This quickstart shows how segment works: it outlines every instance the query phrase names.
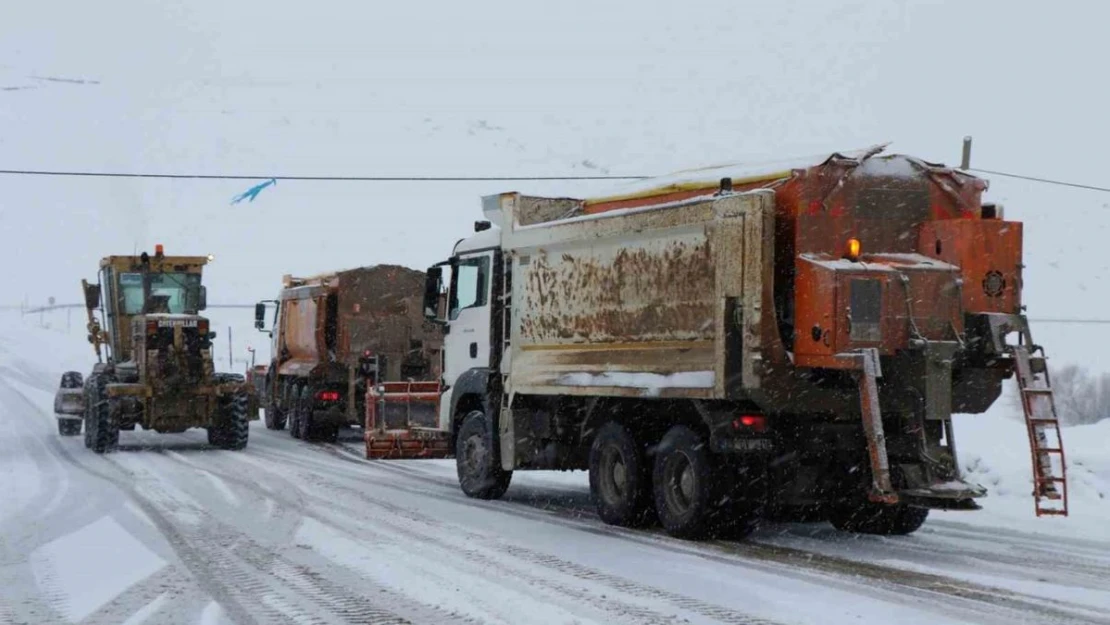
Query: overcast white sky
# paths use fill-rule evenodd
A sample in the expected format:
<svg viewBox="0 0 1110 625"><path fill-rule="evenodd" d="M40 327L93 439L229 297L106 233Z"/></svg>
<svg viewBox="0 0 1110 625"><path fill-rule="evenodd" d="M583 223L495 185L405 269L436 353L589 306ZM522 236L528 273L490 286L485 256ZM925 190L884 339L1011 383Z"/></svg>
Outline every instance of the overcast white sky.
<svg viewBox="0 0 1110 625"><path fill-rule="evenodd" d="M1110 186L1104 149L1110 142L1107 77L1109 5L1099 2L733 2L490 1L376 3L330 0L294 5L253 0L149 2L114 0L86 3L38 0L7 7L0 23L0 167L276 175L552 175L582 173L657 173L762 155L774 158L894 141L891 150L954 164L964 134L975 136L974 166ZM275 295L281 275L392 261L421 268L444 257L480 216L479 196L510 189L573 195L599 188L598 184L279 183L250 204L228 204L252 183L0 177L0 261L6 268L2 304L78 299L78 280L92 275L99 256L165 245L168 253L213 253L218 257L209 274L210 302L244 302ZM1033 317L1108 317L1110 195L993 178L989 195L1026 224L1027 300ZM1110 364L1098 349L1109 326L1037 326L1038 340L1061 358L1108 371Z"/></svg>

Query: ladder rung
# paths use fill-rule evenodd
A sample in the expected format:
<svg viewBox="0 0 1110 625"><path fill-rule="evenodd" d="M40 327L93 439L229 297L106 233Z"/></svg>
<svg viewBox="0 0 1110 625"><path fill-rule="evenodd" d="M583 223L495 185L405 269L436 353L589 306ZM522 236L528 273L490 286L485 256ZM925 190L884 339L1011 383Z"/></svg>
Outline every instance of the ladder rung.
<svg viewBox="0 0 1110 625"><path fill-rule="evenodd" d="M1049 423L1058 424L1059 422L1057 418L1032 417L1027 419L1028 422L1033 423Z"/></svg>
<svg viewBox="0 0 1110 625"><path fill-rule="evenodd" d="M1049 388L1023 388L1020 392L1031 394L1053 394L1053 389Z"/></svg>
<svg viewBox="0 0 1110 625"><path fill-rule="evenodd" d="M1038 453L1063 453L1063 449L1059 448L1039 448L1035 451Z"/></svg>
<svg viewBox="0 0 1110 625"><path fill-rule="evenodd" d="M1040 483L1062 483L1066 481L1065 478L1059 477L1038 477L1034 480Z"/></svg>

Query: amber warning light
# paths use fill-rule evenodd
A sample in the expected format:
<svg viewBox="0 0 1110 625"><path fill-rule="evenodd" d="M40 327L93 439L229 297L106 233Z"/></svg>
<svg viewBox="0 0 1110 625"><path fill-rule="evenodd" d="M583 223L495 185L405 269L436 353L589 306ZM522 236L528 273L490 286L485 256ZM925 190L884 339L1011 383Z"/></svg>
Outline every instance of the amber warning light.
<svg viewBox="0 0 1110 625"><path fill-rule="evenodd" d="M160 257L164 255L164 249L162 244L156 244L155 247L155 255Z"/></svg>
<svg viewBox="0 0 1110 625"><path fill-rule="evenodd" d="M861 245L859 240L855 238L850 238L847 242L845 252L845 258L854 262L858 261L861 253Z"/></svg>

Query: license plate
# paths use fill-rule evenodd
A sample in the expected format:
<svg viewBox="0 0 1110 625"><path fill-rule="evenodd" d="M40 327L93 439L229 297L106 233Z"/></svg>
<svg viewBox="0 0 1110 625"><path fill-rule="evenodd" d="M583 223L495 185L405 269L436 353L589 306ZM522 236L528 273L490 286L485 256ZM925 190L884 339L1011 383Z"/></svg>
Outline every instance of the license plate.
<svg viewBox="0 0 1110 625"><path fill-rule="evenodd" d="M772 441L769 439L737 439L732 442L735 449L745 451L770 451L772 448Z"/></svg>

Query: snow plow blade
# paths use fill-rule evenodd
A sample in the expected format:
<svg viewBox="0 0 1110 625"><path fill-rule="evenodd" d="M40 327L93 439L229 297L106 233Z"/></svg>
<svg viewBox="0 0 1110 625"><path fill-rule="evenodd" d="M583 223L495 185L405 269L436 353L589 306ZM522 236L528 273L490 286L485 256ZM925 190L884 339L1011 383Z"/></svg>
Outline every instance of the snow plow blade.
<svg viewBox="0 0 1110 625"><path fill-rule="evenodd" d="M367 459L410 459L419 458L430 459L451 457L447 432L440 430L423 430L415 429L380 432L367 432L366 437Z"/></svg>
<svg viewBox="0 0 1110 625"><path fill-rule="evenodd" d="M436 427L438 423L440 392L440 382L388 382L368 386L366 396L366 415L365 428L366 458L371 459L430 459L451 457L450 432Z"/></svg>

